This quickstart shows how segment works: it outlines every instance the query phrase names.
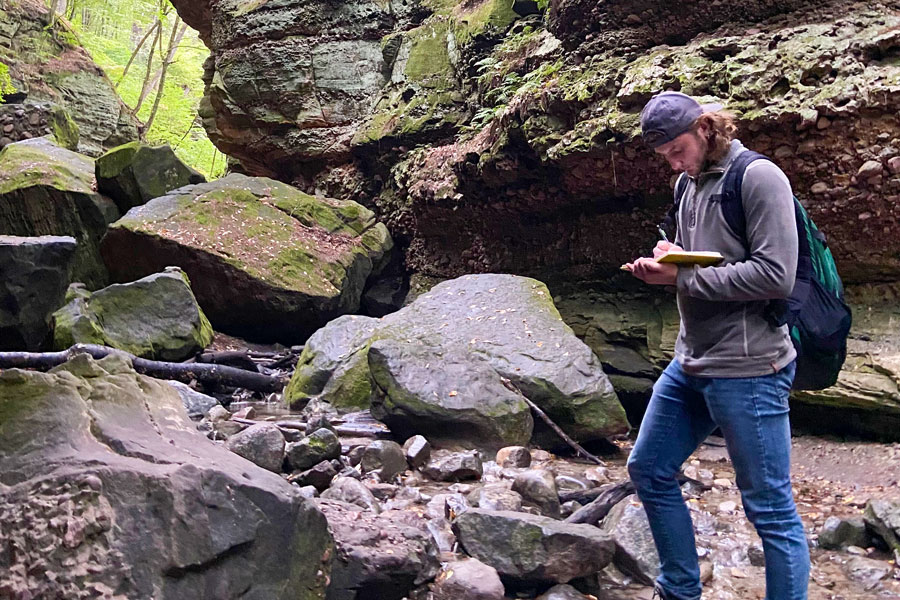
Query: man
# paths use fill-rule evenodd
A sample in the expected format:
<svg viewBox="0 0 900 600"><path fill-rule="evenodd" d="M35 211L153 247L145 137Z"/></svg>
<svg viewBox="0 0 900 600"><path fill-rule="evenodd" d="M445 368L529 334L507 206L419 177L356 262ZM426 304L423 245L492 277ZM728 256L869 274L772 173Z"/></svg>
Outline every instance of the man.
<svg viewBox="0 0 900 600"><path fill-rule="evenodd" d="M766 600L805 600L809 575L809 554L803 526L793 502L790 478L790 435L788 397L795 370L796 354L786 327L771 326L764 313L767 301L790 296L797 269L798 244L791 186L783 172L768 160L750 162L742 180L742 200L746 223L746 235L733 234L719 207L725 173L736 156L747 149L735 138L734 118L718 105L701 106L695 99L680 93L666 92L653 97L641 113L642 138L687 180L677 211L677 234L674 245L661 241L654 250L655 257L672 248L720 252L725 258L719 266L705 267L655 263L654 258L641 258L629 265L634 275L648 284L675 286L681 323L674 358L657 381L627 467L646 510L662 566L655 593L664 600L700 600L699 568L691 518L676 480L681 464L717 426L723 433L742 496L744 511L762 539L766 566Z"/></svg>

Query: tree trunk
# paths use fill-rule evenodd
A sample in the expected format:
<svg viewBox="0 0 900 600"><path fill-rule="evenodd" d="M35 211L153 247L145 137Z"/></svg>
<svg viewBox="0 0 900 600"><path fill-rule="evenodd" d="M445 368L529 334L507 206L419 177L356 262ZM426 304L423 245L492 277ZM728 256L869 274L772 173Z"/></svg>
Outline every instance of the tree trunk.
<svg viewBox="0 0 900 600"><path fill-rule="evenodd" d="M152 71L152 66L154 54L154 48L161 35L162 26L160 17L157 22L159 26L155 30L154 38L149 50L147 61L144 79L140 96L136 105L132 110L132 114L136 116L146 96L149 92L150 79Z"/></svg>
<svg viewBox="0 0 900 600"><path fill-rule="evenodd" d="M136 58L143 45L149 37L156 29L160 25L160 21L157 20L147 31L146 33L139 42L128 61L121 76L115 85L117 88L125 78L131 65ZM150 52L152 55L152 45Z"/></svg>
<svg viewBox="0 0 900 600"><path fill-rule="evenodd" d="M147 121L145 131L149 132L158 110L161 99L164 92L164 88L167 71L169 66L174 60L175 53L187 29L187 24L182 24L179 31L179 25L180 19L176 16L169 42L169 47L162 65L160 81L157 87L157 92L152 109Z"/></svg>

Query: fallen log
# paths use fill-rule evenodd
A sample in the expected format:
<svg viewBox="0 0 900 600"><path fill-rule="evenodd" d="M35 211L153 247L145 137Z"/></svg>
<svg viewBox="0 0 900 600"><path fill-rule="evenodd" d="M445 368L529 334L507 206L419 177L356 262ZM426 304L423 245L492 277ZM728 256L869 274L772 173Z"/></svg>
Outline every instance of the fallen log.
<svg viewBox="0 0 900 600"><path fill-rule="evenodd" d="M13 368L27 368L41 370L46 370L62 364L78 354L88 354L97 360L113 354L121 355L129 359L138 373L161 379L171 379L187 383L195 380L202 383L245 388L249 390L267 393L280 391L286 383L281 379L232 367L215 364L163 362L140 358L121 350L93 344L77 344L63 351L42 353L22 352L0 352L0 369Z"/></svg>
<svg viewBox="0 0 900 600"><path fill-rule="evenodd" d="M636 490L630 479L619 483L607 485L597 489L597 495L593 501L581 507L564 520L569 523L586 523L595 525L608 514L613 507Z"/></svg>

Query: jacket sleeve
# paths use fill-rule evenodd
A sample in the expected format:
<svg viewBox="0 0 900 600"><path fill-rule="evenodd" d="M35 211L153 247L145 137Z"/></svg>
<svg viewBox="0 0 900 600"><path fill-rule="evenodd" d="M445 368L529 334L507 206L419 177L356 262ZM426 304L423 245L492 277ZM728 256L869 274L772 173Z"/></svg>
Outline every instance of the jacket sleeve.
<svg viewBox="0 0 900 600"><path fill-rule="evenodd" d="M767 160L757 160L748 165L742 183L743 207L746 219L748 243L750 254L746 260L718 267L682 267L678 269L677 284L679 292L701 299L717 301L751 301L787 298L793 290L798 258L798 239L792 191L788 179L776 165Z"/></svg>

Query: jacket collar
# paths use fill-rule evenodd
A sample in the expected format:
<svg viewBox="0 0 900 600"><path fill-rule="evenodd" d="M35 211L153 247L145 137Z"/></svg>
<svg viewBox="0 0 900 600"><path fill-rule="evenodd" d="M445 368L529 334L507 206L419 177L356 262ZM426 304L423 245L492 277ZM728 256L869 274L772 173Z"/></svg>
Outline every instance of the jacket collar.
<svg viewBox="0 0 900 600"><path fill-rule="evenodd" d="M726 155L716 163L711 164L706 166L701 172L695 180L700 184L710 178L721 176L728 168L737 156L746 149L739 140L735 139L731 141L729 149Z"/></svg>

